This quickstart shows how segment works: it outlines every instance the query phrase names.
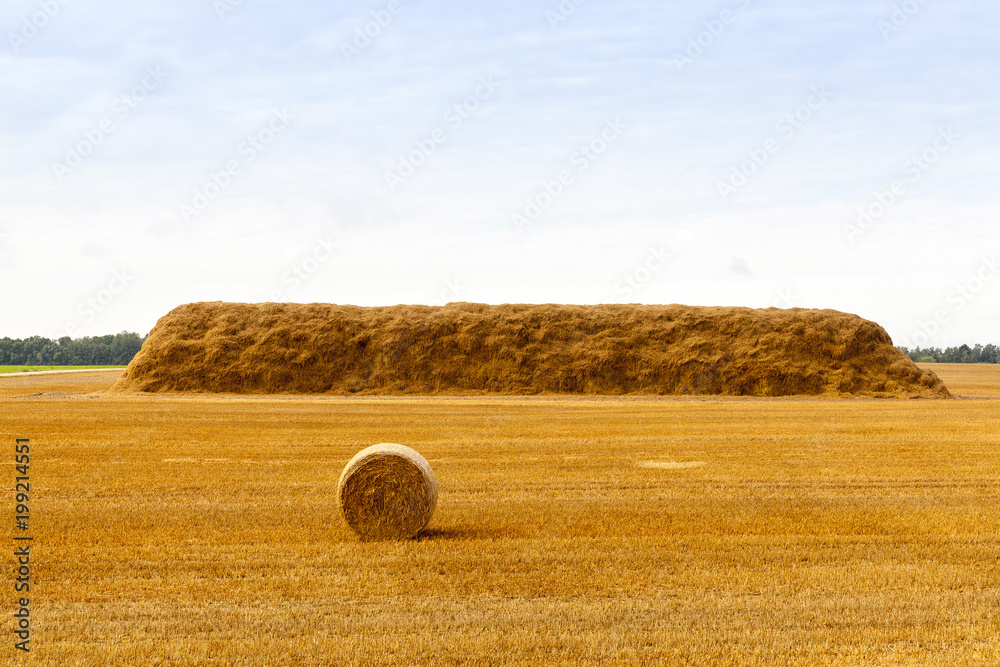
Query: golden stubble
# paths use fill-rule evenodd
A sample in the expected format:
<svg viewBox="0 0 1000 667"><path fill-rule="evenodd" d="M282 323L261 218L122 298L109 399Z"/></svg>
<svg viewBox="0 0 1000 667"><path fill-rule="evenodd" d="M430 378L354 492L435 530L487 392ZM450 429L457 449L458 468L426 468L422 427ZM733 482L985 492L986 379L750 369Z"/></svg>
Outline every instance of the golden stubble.
<svg viewBox="0 0 1000 667"><path fill-rule="evenodd" d="M108 396L115 373L87 381L51 376L0 381L0 432L6 440L29 436L33 449L33 663L47 665L224 664L567 664L996 664L1000 626L1000 399L1000 375L952 367L942 374L958 401L888 400L665 398L374 398L215 396ZM359 449L378 442L399 442L422 452L440 483L438 505L430 524L414 541L361 542L340 517L335 490L343 467ZM13 446L0 468L13 471Z"/></svg>

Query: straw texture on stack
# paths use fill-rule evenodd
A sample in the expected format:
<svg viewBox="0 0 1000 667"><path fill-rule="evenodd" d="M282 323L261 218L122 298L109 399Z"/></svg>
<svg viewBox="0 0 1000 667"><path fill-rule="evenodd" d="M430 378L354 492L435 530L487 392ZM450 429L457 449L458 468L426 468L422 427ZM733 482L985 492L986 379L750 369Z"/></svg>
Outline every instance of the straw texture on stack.
<svg viewBox="0 0 1000 667"><path fill-rule="evenodd" d="M364 449L354 456L343 470L338 486L338 500L346 522L364 540L408 539L416 535L430 520L437 503L438 487L434 473L426 459L413 449L395 443L381 443Z"/></svg>
<svg viewBox="0 0 1000 667"><path fill-rule="evenodd" d="M415 305L363 307L345 305L273 303L253 304L215 302L182 305L161 318L113 390L117 392L327 393L338 394L696 394L773 396L804 395L896 397L950 397L949 392L933 372L920 369L896 347L880 325L853 315L831 310L616 304L592 305L454 303L438 307Z"/></svg>

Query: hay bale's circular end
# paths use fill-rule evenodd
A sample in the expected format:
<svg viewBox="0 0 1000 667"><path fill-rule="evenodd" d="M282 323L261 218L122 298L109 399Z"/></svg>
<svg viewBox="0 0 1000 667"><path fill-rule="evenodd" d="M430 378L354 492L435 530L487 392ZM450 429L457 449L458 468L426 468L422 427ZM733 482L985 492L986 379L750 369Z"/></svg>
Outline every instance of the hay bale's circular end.
<svg viewBox="0 0 1000 667"><path fill-rule="evenodd" d="M381 443L369 447L356 454L344 468L338 484L338 500L346 522L364 540L406 539L415 536L429 521L436 507L438 487L433 471L426 459L413 449L399 444Z"/></svg>

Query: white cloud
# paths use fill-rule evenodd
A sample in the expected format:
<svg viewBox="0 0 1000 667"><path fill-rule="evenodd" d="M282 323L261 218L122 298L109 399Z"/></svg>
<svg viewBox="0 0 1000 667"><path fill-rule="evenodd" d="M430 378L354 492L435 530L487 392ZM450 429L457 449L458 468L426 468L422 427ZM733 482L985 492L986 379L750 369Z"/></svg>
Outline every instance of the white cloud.
<svg viewBox="0 0 1000 667"><path fill-rule="evenodd" d="M458 279L462 300L595 302L616 299L615 284L641 267L651 246L669 245L673 257L634 293L636 300L767 306L793 292L801 305L858 311L903 337L979 254L998 247L995 158L996 45L988 31L1000 9L929 3L888 40L876 28L884 8L849 0L813 7L789 2L749 4L691 67L678 72L671 57L722 10L689 3L586 3L553 30L537 2L482 6L454 2L408 3L361 54L347 62L339 45L385 3L350 7L298 0L278 6L243 1L221 21L207 1L69 5L19 52L0 52L3 201L0 205L0 307L7 313L0 335L48 334L76 316L78 304L124 266L136 271L136 281L81 333L145 330L178 303L203 299L257 300L272 292L322 235L336 231L345 249L283 298L365 304L430 303ZM853 245L842 230L911 155L950 124L963 138ZM291 108L297 119L194 220L186 226L177 211L277 108ZM62 185L55 180L51 165L141 79L147 67L160 65L167 78ZM520 236L510 216L564 168L610 117L626 120L629 129ZM720 200L715 184L775 131L777 119L799 107L817 84L829 87L831 98L727 201ZM443 122L444 114L491 74L503 82L394 193L385 186L385 172ZM940 344L994 340L999 290L985 290L938 335ZM6 36L37 4L8 2L0 18ZM752 270L733 272L735 256Z"/></svg>

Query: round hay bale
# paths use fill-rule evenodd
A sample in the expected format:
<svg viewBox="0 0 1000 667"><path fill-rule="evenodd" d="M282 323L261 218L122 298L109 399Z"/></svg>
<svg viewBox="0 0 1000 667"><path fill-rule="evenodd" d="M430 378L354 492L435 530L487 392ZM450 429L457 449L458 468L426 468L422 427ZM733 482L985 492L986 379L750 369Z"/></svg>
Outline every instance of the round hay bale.
<svg viewBox="0 0 1000 667"><path fill-rule="evenodd" d="M351 459L342 472L338 486L338 500L346 522L364 540L405 539L413 537L428 523L436 507L438 487L433 471L425 458L409 447L392 443L380 443L362 450Z"/></svg>

